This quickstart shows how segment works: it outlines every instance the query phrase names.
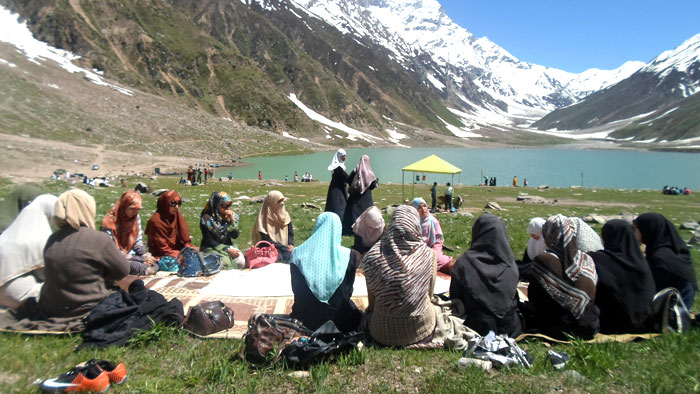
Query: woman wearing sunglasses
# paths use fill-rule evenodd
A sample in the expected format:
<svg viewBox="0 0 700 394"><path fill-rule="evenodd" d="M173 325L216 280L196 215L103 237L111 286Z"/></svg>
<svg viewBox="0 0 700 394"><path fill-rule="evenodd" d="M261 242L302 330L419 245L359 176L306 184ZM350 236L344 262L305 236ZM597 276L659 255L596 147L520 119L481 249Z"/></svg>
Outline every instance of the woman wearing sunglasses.
<svg viewBox="0 0 700 394"><path fill-rule="evenodd" d="M191 246L191 239L187 223L179 209L182 204L182 200L179 194L172 190L161 194L157 201L157 210L149 220L146 229L149 250L154 257L159 258L165 256L177 257L181 249L187 246Z"/></svg>

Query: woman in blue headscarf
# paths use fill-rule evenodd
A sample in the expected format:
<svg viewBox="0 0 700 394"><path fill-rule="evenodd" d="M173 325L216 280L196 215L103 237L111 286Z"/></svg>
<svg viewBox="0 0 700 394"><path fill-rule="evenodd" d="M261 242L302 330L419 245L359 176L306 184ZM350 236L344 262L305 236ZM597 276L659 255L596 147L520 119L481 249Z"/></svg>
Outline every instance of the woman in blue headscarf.
<svg viewBox="0 0 700 394"><path fill-rule="evenodd" d="M328 320L332 320L341 331L346 332L358 330L363 314L351 300L356 268L360 260L358 253L341 246L342 225L339 216L331 212L324 212L317 218L312 235L307 241L293 250L290 263L291 283L294 294L294 303L292 307L291 317L301 320L309 328L315 330Z"/></svg>

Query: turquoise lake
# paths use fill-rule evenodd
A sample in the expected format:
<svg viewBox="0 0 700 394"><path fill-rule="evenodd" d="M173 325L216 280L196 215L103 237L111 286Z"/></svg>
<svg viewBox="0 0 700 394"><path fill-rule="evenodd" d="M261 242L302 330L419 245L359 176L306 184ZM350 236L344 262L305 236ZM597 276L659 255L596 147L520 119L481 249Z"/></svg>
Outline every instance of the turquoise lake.
<svg viewBox="0 0 700 394"><path fill-rule="evenodd" d="M380 182L402 183L402 167L434 154L462 169L461 175L454 175L455 184L474 185L481 183L483 175L497 178L497 186L507 186L512 184L513 176L517 176L521 187L526 177L530 186L548 185L552 187L566 187L575 186L615 188L660 189L667 185L700 190L700 154L618 150L530 149L525 148L507 149L463 148L413 148L401 149L383 148L373 149L353 148L347 150L346 170L350 173L364 153L369 155L371 165ZM300 176L309 171L315 180L330 181L330 173L327 169L334 152L318 152L307 155L247 158L243 166L217 169L216 176L226 176L229 172L237 179L257 179L258 171L262 171L263 180L283 180L286 174L291 183L295 170ZM435 181L441 184L451 181L452 176L426 173L418 176L425 175L428 183ZM405 183L412 183L412 172L405 172Z"/></svg>

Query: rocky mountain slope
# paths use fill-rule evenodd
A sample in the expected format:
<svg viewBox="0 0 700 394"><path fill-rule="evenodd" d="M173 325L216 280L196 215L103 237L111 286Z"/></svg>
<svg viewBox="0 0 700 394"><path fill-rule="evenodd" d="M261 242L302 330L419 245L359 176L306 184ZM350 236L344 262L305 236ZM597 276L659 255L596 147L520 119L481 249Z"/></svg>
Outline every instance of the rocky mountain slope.
<svg viewBox="0 0 700 394"><path fill-rule="evenodd" d="M345 145L382 146L456 145L489 143L537 145L561 142L557 135L531 133L526 126L555 108L570 106L587 95L627 77L641 65L630 61L616 70L591 70L578 74L522 62L483 36L478 38L452 21L435 0L161 0L148 1L0 0L0 5L20 14L36 38L80 56L72 62L139 95L155 95L174 108L184 108L217 120L225 119L235 133L269 133L301 149ZM158 134L152 125L141 134ZM13 128L6 128L3 133L21 133ZM257 150L239 146L236 151ZM215 136L210 129L200 134ZM32 129L43 129L39 122Z"/></svg>
<svg viewBox="0 0 700 394"><path fill-rule="evenodd" d="M543 130L573 130L608 125L615 123L631 123L628 127L614 127L615 132L610 134L610 138L628 140L660 142L700 137L700 117L696 112L700 87L700 33L674 49L664 52L629 77L610 87L594 93L577 104L556 110L534 123L533 127Z"/></svg>

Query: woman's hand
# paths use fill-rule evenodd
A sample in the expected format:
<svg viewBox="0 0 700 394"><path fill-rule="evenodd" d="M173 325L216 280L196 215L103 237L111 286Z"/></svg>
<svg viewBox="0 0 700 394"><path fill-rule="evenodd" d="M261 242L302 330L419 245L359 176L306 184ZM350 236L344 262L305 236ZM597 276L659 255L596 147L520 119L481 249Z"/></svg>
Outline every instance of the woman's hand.
<svg viewBox="0 0 700 394"><path fill-rule="evenodd" d="M240 255L240 251L238 249L231 247L227 249L227 251L231 257L235 259L236 258Z"/></svg>
<svg viewBox="0 0 700 394"><path fill-rule="evenodd" d="M149 265L149 266L156 265L158 262L158 260L149 253L148 253L144 255L144 264Z"/></svg>
<svg viewBox="0 0 700 394"><path fill-rule="evenodd" d="M294 247L294 245L288 245L288 246L290 253L293 251Z"/></svg>

